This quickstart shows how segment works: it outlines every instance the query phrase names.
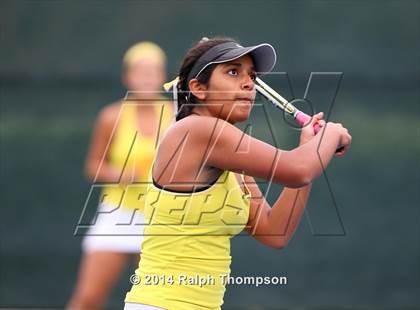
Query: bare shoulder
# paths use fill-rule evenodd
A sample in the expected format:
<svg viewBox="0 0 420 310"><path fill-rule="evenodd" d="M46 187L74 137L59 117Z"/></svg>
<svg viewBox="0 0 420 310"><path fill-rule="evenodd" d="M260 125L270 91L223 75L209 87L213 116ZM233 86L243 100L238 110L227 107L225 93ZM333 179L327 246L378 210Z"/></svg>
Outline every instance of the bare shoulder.
<svg viewBox="0 0 420 310"><path fill-rule="evenodd" d="M122 102L120 101L116 101L105 106L101 109L98 115L97 122L102 124L105 125L113 126L116 122L120 113Z"/></svg>
<svg viewBox="0 0 420 310"><path fill-rule="evenodd" d="M229 136L234 132L241 132L240 130L231 124L223 120L214 117L206 116L188 116L177 122L171 127L169 133L168 131L168 136L176 135L177 136L181 135L183 136L188 135L189 138L194 138L208 140L208 139L221 138L222 135Z"/></svg>

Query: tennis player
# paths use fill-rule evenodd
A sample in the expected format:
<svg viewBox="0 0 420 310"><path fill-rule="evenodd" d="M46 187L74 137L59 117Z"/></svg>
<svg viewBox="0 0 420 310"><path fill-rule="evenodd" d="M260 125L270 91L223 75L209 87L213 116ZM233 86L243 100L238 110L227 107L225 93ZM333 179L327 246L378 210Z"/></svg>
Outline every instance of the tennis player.
<svg viewBox="0 0 420 310"><path fill-rule="evenodd" d="M314 116L310 124L302 129L299 146L291 151L281 150L246 134L233 125L249 118L256 94L254 81L258 72L270 72L275 65L276 55L272 46L266 43L245 48L230 38L214 38L200 41L186 53L179 72L177 121L167 132L161 142L152 169L153 184L149 187L146 198L145 220L149 225L145 227L145 237L142 247L142 256L131 291L127 293L124 310L157 309L191 310L208 309L220 309L223 301L227 276L230 272L230 238L244 229L260 242L272 248L283 248L288 244L300 220L309 196L311 184L323 171L333 157L338 147L344 147L336 156L344 156L351 143L351 137L343 125L330 122L326 124L321 113ZM271 208L257 186L254 176L286 186ZM323 128L315 135L313 126L317 123Z"/></svg>
<svg viewBox="0 0 420 310"><path fill-rule="evenodd" d="M173 108L158 95L165 78L166 57L164 51L152 42L141 42L128 49L123 59L122 81L130 92L125 100L120 100L104 107L98 117L86 163L86 175L90 181L108 183L103 190L95 224L90 229L82 243L83 253L77 285L67 309L76 310L84 310L101 309L120 273L132 255L138 255L143 237L142 226L135 224L144 222L143 218L144 196L147 179L155 153L157 141L164 131L174 120Z"/></svg>

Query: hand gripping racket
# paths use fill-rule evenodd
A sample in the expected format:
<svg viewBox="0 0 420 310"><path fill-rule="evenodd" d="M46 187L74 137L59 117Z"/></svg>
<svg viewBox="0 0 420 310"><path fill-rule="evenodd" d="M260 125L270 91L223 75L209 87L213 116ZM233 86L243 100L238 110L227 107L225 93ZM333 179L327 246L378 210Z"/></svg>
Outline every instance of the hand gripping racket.
<svg viewBox="0 0 420 310"><path fill-rule="evenodd" d="M293 117L296 122L302 127L306 124L311 120L311 116L310 116L303 112L299 110L289 102L277 92L269 86L258 77L257 77L255 81L255 86L257 91L265 98L273 104L278 108L279 108ZM314 126L314 130L315 134L321 129L320 125L316 123Z"/></svg>
<svg viewBox="0 0 420 310"><path fill-rule="evenodd" d="M293 117L297 124L304 126L309 123L312 117L303 112L299 110L289 102L277 92L269 86L258 77L257 77L255 81L255 86L257 91L270 102L275 106L280 109L289 114ZM317 122L313 125L314 133L318 133L321 127ZM339 147L335 152L339 152L343 150L343 147Z"/></svg>

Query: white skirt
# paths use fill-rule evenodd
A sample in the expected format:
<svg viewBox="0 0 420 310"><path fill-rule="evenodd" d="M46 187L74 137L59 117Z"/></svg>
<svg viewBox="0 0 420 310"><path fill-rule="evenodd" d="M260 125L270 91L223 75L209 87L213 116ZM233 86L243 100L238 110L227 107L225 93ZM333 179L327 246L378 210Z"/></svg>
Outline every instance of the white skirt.
<svg viewBox="0 0 420 310"><path fill-rule="evenodd" d="M143 212L133 210L121 207L119 208L111 204L101 204L95 216L97 221L92 222L92 225L87 232L82 243L82 249L84 252L105 251L140 254L141 244L143 240L144 222L144 217Z"/></svg>
<svg viewBox="0 0 420 310"><path fill-rule="evenodd" d="M165 310L165 309L158 307L144 304L134 303L125 303L125 305L124 310Z"/></svg>

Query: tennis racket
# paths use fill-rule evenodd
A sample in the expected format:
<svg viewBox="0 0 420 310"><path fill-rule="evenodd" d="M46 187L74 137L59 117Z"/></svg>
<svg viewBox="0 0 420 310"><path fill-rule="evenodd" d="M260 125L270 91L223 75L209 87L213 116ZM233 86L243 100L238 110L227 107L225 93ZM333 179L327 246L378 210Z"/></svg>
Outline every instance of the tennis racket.
<svg viewBox="0 0 420 310"><path fill-rule="evenodd" d="M279 108L293 117L297 124L303 126L311 120L311 116L310 116L303 112L299 110L289 102L277 92L269 86L258 77L257 77L255 81L255 86L257 91L265 98L275 106ZM314 126L314 132L317 133L321 129L320 125L316 123Z"/></svg>
<svg viewBox="0 0 420 310"><path fill-rule="evenodd" d="M310 122L311 118L312 117L299 110L289 102L277 92L264 82L258 77L257 77L255 81L255 86L257 91L270 102L275 106L280 109L292 116L297 124L304 126ZM321 127L317 122L313 125L314 133L318 133ZM343 147L339 147L335 152L339 152L343 150Z"/></svg>

